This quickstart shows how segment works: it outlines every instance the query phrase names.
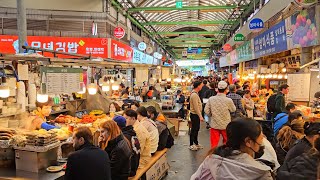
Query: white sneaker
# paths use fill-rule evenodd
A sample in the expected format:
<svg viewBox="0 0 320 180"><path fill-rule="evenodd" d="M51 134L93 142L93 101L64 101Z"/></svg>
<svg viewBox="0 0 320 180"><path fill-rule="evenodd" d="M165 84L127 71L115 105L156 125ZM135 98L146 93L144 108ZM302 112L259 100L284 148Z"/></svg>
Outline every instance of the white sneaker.
<svg viewBox="0 0 320 180"><path fill-rule="evenodd" d="M196 145L193 145L188 148L193 151L197 151L198 149Z"/></svg>
<svg viewBox="0 0 320 180"><path fill-rule="evenodd" d="M203 149L205 147L200 144L197 145L194 145L198 148L196 149Z"/></svg>

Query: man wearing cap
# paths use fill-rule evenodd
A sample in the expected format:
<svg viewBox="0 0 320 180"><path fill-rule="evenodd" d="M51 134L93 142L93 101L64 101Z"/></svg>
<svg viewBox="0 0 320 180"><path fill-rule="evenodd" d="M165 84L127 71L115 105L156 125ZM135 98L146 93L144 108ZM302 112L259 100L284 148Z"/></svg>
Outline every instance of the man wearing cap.
<svg viewBox="0 0 320 180"><path fill-rule="evenodd" d="M193 90L190 96L190 101L189 99L190 107L190 117L192 125L191 127L190 138L190 145L189 149L193 151L195 151L204 147L198 143L198 133L200 129L200 121L203 121L204 119L202 115L202 104L201 100L199 96L199 92L202 88L203 84L199 81L195 81L193 84Z"/></svg>
<svg viewBox="0 0 320 180"><path fill-rule="evenodd" d="M230 113L236 112L236 108L231 98L226 97L228 85L225 81L220 81L218 84L218 93L217 95L210 98L207 103L205 107L205 112L211 118L210 127L211 127L210 131L210 135L211 147L213 148L217 146L219 142L220 138L220 133L223 137L223 142L225 145L227 138L226 133L226 129L227 125L231 122L231 117Z"/></svg>

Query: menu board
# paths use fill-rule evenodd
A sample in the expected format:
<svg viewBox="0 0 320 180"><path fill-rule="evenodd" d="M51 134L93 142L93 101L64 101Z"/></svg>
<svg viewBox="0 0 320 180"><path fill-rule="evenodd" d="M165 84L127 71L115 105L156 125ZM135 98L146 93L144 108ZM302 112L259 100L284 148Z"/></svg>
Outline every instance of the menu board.
<svg viewBox="0 0 320 180"><path fill-rule="evenodd" d="M71 68L49 67L42 67L40 68L41 76L41 83L42 91L45 92L50 95L55 94L63 94L61 93L68 94L78 92L80 91L83 83L83 69L77 68Z"/></svg>
<svg viewBox="0 0 320 180"><path fill-rule="evenodd" d="M310 95L310 81L311 77L310 73L306 73L308 74L288 74L288 80L287 82L289 86L289 90L288 99L290 101L309 101Z"/></svg>

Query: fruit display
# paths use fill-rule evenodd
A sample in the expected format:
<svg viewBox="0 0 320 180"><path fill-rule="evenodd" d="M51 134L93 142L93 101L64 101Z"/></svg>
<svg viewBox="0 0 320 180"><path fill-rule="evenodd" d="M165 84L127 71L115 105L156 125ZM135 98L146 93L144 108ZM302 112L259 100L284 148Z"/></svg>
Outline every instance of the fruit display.
<svg viewBox="0 0 320 180"><path fill-rule="evenodd" d="M294 16L291 17L291 27L293 34L292 33L293 46L296 47L304 47L316 45L318 42L317 38L318 34L315 21L315 14L314 10L310 9L312 10L305 10L301 11L298 15Z"/></svg>
<svg viewBox="0 0 320 180"><path fill-rule="evenodd" d="M97 117L94 115L84 115L81 120L80 122L83 123L92 123L97 120Z"/></svg>
<svg viewBox="0 0 320 180"><path fill-rule="evenodd" d="M53 129L51 130L57 133L57 138L61 141L68 139L71 135L71 133L68 129L67 127L63 127L59 129Z"/></svg>

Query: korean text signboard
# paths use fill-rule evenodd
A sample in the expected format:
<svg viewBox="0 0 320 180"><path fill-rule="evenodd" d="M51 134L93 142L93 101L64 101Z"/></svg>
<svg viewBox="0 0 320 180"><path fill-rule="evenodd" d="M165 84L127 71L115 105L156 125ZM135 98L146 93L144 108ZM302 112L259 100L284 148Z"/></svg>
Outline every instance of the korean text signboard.
<svg viewBox="0 0 320 180"><path fill-rule="evenodd" d="M244 61L253 59L252 53L251 42L252 41L248 41L246 42L241 46L236 49L237 53L238 62L244 62Z"/></svg>
<svg viewBox="0 0 320 180"><path fill-rule="evenodd" d="M250 30L262 30L260 29L264 28L264 21L263 23L262 19L258 18L256 18L252 19L249 23L249 25L248 25Z"/></svg>
<svg viewBox="0 0 320 180"><path fill-rule="evenodd" d="M90 55L103 58L107 58L107 51L108 53L107 45L108 39L104 38L81 38L65 37L43 36L27 36L27 45L32 47L45 49L63 52L70 53L85 55ZM18 53L19 45L18 36L10 35L0 35L0 52L5 53L9 53L13 54ZM72 56L62 55L57 54L57 57L62 58L72 58ZM44 52L44 56L49 57L53 57L53 54L51 53Z"/></svg>
<svg viewBox="0 0 320 180"><path fill-rule="evenodd" d="M116 27L114 30L114 36L119 39L122 39L125 35L125 30L121 27Z"/></svg>
<svg viewBox="0 0 320 180"><path fill-rule="evenodd" d="M234 41L237 42L242 42L246 39L245 38L243 34L236 34L234 37Z"/></svg>
<svg viewBox="0 0 320 180"><path fill-rule="evenodd" d="M46 93L50 95L53 94L70 93L79 92L83 86L83 69L77 68L69 68L49 67L42 67L40 68L41 78L41 84L42 88Z"/></svg>
<svg viewBox="0 0 320 180"><path fill-rule="evenodd" d="M109 58L126 62L131 62L132 60L133 53L133 49L129 46L125 44L120 42L113 39L109 39L110 46L111 52L111 54L109 54Z"/></svg>
<svg viewBox="0 0 320 180"><path fill-rule="evenodd" d="M257 58L268 55L287 50L287 45L286 32L285 21L283 20L260 35L255 38L254 39L254 50L255 58Z"/></svg>

